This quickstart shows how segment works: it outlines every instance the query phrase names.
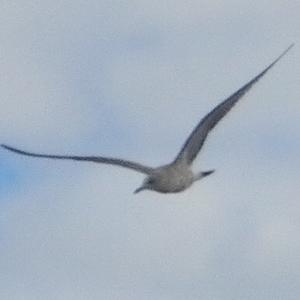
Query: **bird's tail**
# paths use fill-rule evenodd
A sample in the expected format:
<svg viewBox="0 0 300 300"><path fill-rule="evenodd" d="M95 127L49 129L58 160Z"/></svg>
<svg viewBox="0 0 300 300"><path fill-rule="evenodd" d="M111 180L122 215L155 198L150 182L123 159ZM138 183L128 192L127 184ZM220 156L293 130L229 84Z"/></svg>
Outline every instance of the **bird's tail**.
<svg viewBox="0 0 300 300"><path fill-rule="evenodd" d="M200 172L196 175L194 180L197 181L195 180L199 180L210 175L216 171L214 170L207 170L209 171L204 171Z"/></svg>

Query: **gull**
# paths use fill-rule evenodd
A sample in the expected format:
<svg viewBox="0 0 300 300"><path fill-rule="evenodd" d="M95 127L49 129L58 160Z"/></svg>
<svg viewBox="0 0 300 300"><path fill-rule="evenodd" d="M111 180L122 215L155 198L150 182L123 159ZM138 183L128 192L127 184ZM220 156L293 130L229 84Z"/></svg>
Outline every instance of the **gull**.
<svg viewBox="0 0 300 300"><path fill-rule="evenodd" d="M150 190L162 193L177 193L185 190L191 186L194 182L204 178L213 173L215 170L202 171L194 173L191 168L192 164L203 146L210 132L218 123L233 107L251 88L257 82L295 45L292 44L279 56L275 60L256 76L226 99L218 105L202 119L193 130L183 145L178 154L172 162L162 166L156 167L149 167L136 162L115 158L96 156L51 155L24 151L4 144L0 145L6 149L19 154L34 157L50 159L63 159L79 161L87 161L91 162L109 164L131 169L146 175L142 185L133 192L137 193L144 190Z"/></svg>

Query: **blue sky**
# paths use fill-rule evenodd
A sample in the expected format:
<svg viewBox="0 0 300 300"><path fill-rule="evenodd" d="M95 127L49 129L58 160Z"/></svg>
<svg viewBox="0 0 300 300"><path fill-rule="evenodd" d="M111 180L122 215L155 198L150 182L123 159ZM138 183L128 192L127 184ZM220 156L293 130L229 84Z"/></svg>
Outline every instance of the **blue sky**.
<svg viewBox="0 0 300 300"><path fill-rule="evenodd" d="M2 150L0 154L0 298L16 300L51 299L141 299L145 300L248 299L297 299L300 291L300 228L299 175L300 157L299 121L300 77L299 48L300 40L299 1L218 1L69 1L0 2L0 91L1 95L0 128L1 142L39 152L106 155L136 160L154 166L167 162L173 158L192 129L203 115L259 72L292 42L296 44L293 50L269 72L213 132L194 166L194 170L216 168L216 173L180 195L164 195L148 192L132 195L144 178L134 172L102 165L40 160L17 156Z"/></svg>

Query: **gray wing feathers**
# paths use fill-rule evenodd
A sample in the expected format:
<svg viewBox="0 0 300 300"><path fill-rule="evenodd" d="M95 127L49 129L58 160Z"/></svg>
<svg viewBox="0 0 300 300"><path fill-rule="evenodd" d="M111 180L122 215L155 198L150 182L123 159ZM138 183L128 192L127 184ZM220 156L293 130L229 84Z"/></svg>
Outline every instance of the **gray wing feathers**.
<svg viewBox="0 0 300 300"><path fill-rule="evenodd" d="M175 163L184 160L187 164L191 164L201 149L209 133L216 125L232 108L251 88L257 81L261 78L283 57L293 46L292 44L275 60L266 68L259 74L246 84L228 98L222 102L203 118L200 122L194 129L186 141L175 160Z"/></svg>
<svg viewBox="0 0 300 300"><path fill-rule="evenodd" d="M103 157L93 156L81 156L61 155L57 155L41 154L29 152L21 150L5 145L2 144L1 146L6 149L13 152L23 155L34 157L44 158L51 159L63 159L81 161L86 161L91 162L108 164L115 165L126 168L132 169L139 172L146 174L151 174L153 170L154 169L134 162L121 159Z"/></svg>

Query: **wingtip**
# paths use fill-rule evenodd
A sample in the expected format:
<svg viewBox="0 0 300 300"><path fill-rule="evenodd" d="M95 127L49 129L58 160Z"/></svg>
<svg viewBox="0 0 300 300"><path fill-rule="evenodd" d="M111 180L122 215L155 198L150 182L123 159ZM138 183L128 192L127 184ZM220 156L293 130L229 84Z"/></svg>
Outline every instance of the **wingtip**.
<svg viewBox="0 0 300 300"><path fill-rule="evenodd" d="M278 61L292 49L295 45L295 43L293 43L289 45L286 49L286 51L285 49L282 53L275 61L272 65L273 65Z"/></svg>
<svg viewBox="0 0 300 300"><path fill-rule="evenodd" d="M12 150L12 147L9 146L5 144L1 144L0 146L5 149L8 150Z"/></svg>
<svg viewBox="0 0 300 300"><path fill-rule="evenodd" d="M19 153L19 150L14 148L10 146L5 144L1 144L0 146L5 149L9 151L10 151L14 152Z"/></svg>
<svg viewBox="0 0 300 300"><path fill-rule="evenodd" d="M286 51L288 51L295 46L295 43L291 43L287 49Z"/></svg>

